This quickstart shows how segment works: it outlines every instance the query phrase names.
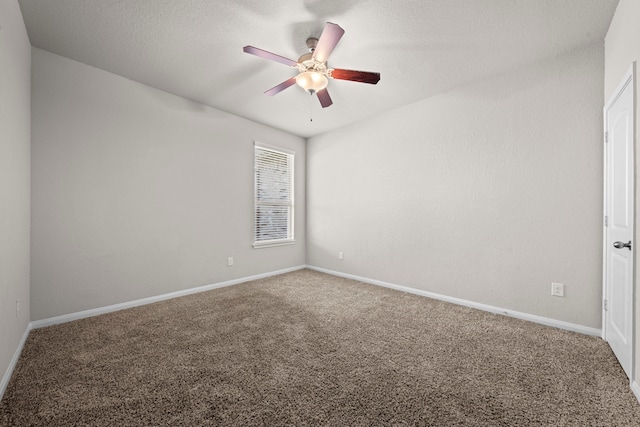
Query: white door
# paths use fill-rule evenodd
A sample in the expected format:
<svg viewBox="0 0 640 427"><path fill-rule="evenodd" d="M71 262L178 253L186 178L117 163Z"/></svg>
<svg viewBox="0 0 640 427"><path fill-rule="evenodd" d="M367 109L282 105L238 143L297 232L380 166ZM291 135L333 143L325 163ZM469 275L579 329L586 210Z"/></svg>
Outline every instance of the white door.
<svg viewBox="0 0 640 427"><path fill-rule="evenodd" d="M632 68L629 72L604 110L605 128L605 216L605 269L604 302L603 307L604 335L627 375L631 378L631 370L633 358L633 295L634 253L636 244L633 240L634 206L634 132L634 83Z"/></svg>

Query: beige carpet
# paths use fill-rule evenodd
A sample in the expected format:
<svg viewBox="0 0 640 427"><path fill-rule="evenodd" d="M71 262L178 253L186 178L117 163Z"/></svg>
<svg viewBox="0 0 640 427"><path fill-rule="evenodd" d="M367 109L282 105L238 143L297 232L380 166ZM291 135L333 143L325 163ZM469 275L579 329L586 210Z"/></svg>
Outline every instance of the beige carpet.
<svg viewBox="0 0 640 427"><path fill-rule="evenodd" d="M609 347L598 339L302 269L297 272L32 331L0 406L1 425L90 425L109 426L188 425L244 426L313 425L348 426L509 426L532 425L557 426L640 426L640 406Z"/></svg>

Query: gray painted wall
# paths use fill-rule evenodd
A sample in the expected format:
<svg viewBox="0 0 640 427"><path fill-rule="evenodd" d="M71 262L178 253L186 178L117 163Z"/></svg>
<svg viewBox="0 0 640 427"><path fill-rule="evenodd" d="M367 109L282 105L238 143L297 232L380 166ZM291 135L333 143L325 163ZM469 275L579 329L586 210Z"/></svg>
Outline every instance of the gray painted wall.
<svg viewBox="0 0 640 427"><path fill-rule="evenodd" d="M640 3L636 0L620 0L605 40L605 80L604 103L614 94L616 88L631 65L633 61L640 61L640 27L638 23L640 19ZM634 373L636 385L640 385L640 295L638 281L640 275L636 266L635 299L635 366ZM640 210L640 186L636 181L636 231L636 243L638 233ZM640 94L638 82L636 79L636 136L640 127L640 109L637 103ZM636 177L639 171L640 152L637 148L637 135L636 137ZM640 265L640 256L636 250L635 266ZM636 74L640 70L636 69Z"/></svg>
<svg viewBox="0 0 640 427"><path fill-rule="evenodd" d="M307 150L307 260L310 265L595 328L601 328L601 305L602 119L603 45L597 44L462 87L339 130L309 139ZM551 282L565 283L565 298L550 296ZM338 251L344 251L344 261L337 258Z"/></svg>
<svg viewBox="0 0 640 427"><path fill-rule="evenodd" d="M33 48L33 173L32 266L32 320L36 320L305 264L305 143L304 139L210 108L59 56ZM295 222L297 245L252 249L253 201L253 154L254 140L295 150ZM236 259L233 267L226 266L229 255Z"/></svg>
<svg viewBox="0 0 640 427"><path fill-rule="evenodd" d="M0 1L0 268L0 378L3 378L16 351L30 319L29 306L29 259L30 237L29 224L30 204L30 92L31 48L17 0ZM20 313L16 316L16 302L20 298Z"/></svg>

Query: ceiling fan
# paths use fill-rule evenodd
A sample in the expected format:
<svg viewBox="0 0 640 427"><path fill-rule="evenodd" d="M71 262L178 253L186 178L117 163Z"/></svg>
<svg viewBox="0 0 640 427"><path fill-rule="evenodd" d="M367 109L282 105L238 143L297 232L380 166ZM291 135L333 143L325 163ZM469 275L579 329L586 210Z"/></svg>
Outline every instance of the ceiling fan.
<svg viewBox="0 0 640 427"><path fill-rule="evenodd" d="M243 51L263 58L281 63L298 69L299 74L266 91L266 95L273 96L296 83L312 95L316 94L323 108L329 107L333 103L327 90L328 78L374 84L380 80L380 73L341 69L332 69L327 67L327 59L345 32L339 25L327 22L319 38L309 38L306 42L309 52L301 56L295 61L267 51L251 46L244 46Z"/></svg>

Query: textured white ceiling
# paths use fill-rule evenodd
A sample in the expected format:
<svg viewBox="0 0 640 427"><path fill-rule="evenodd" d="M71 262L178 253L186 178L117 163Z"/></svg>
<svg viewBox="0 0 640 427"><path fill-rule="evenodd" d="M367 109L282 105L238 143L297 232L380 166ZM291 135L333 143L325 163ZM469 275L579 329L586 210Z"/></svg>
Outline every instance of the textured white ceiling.
<svg viewBox="0 0 640 427"><path fill-rule="evenodd" d="M180 96L305 137L316 135L393 108L399 107L470 82L604 39L618 0L205 0L19 0L32 45ZM323 110L317 101L295 85L274 97L263 96L264 91L296 74L295 69L243 53L242 46L252 45L295 60L306 51L305 41L310 36L318 36L327 20L338 24L347 31L329 59L331 67L381 72L381 80L376 86L346 81L330 80L328 89L335 104Z"/></svg>

